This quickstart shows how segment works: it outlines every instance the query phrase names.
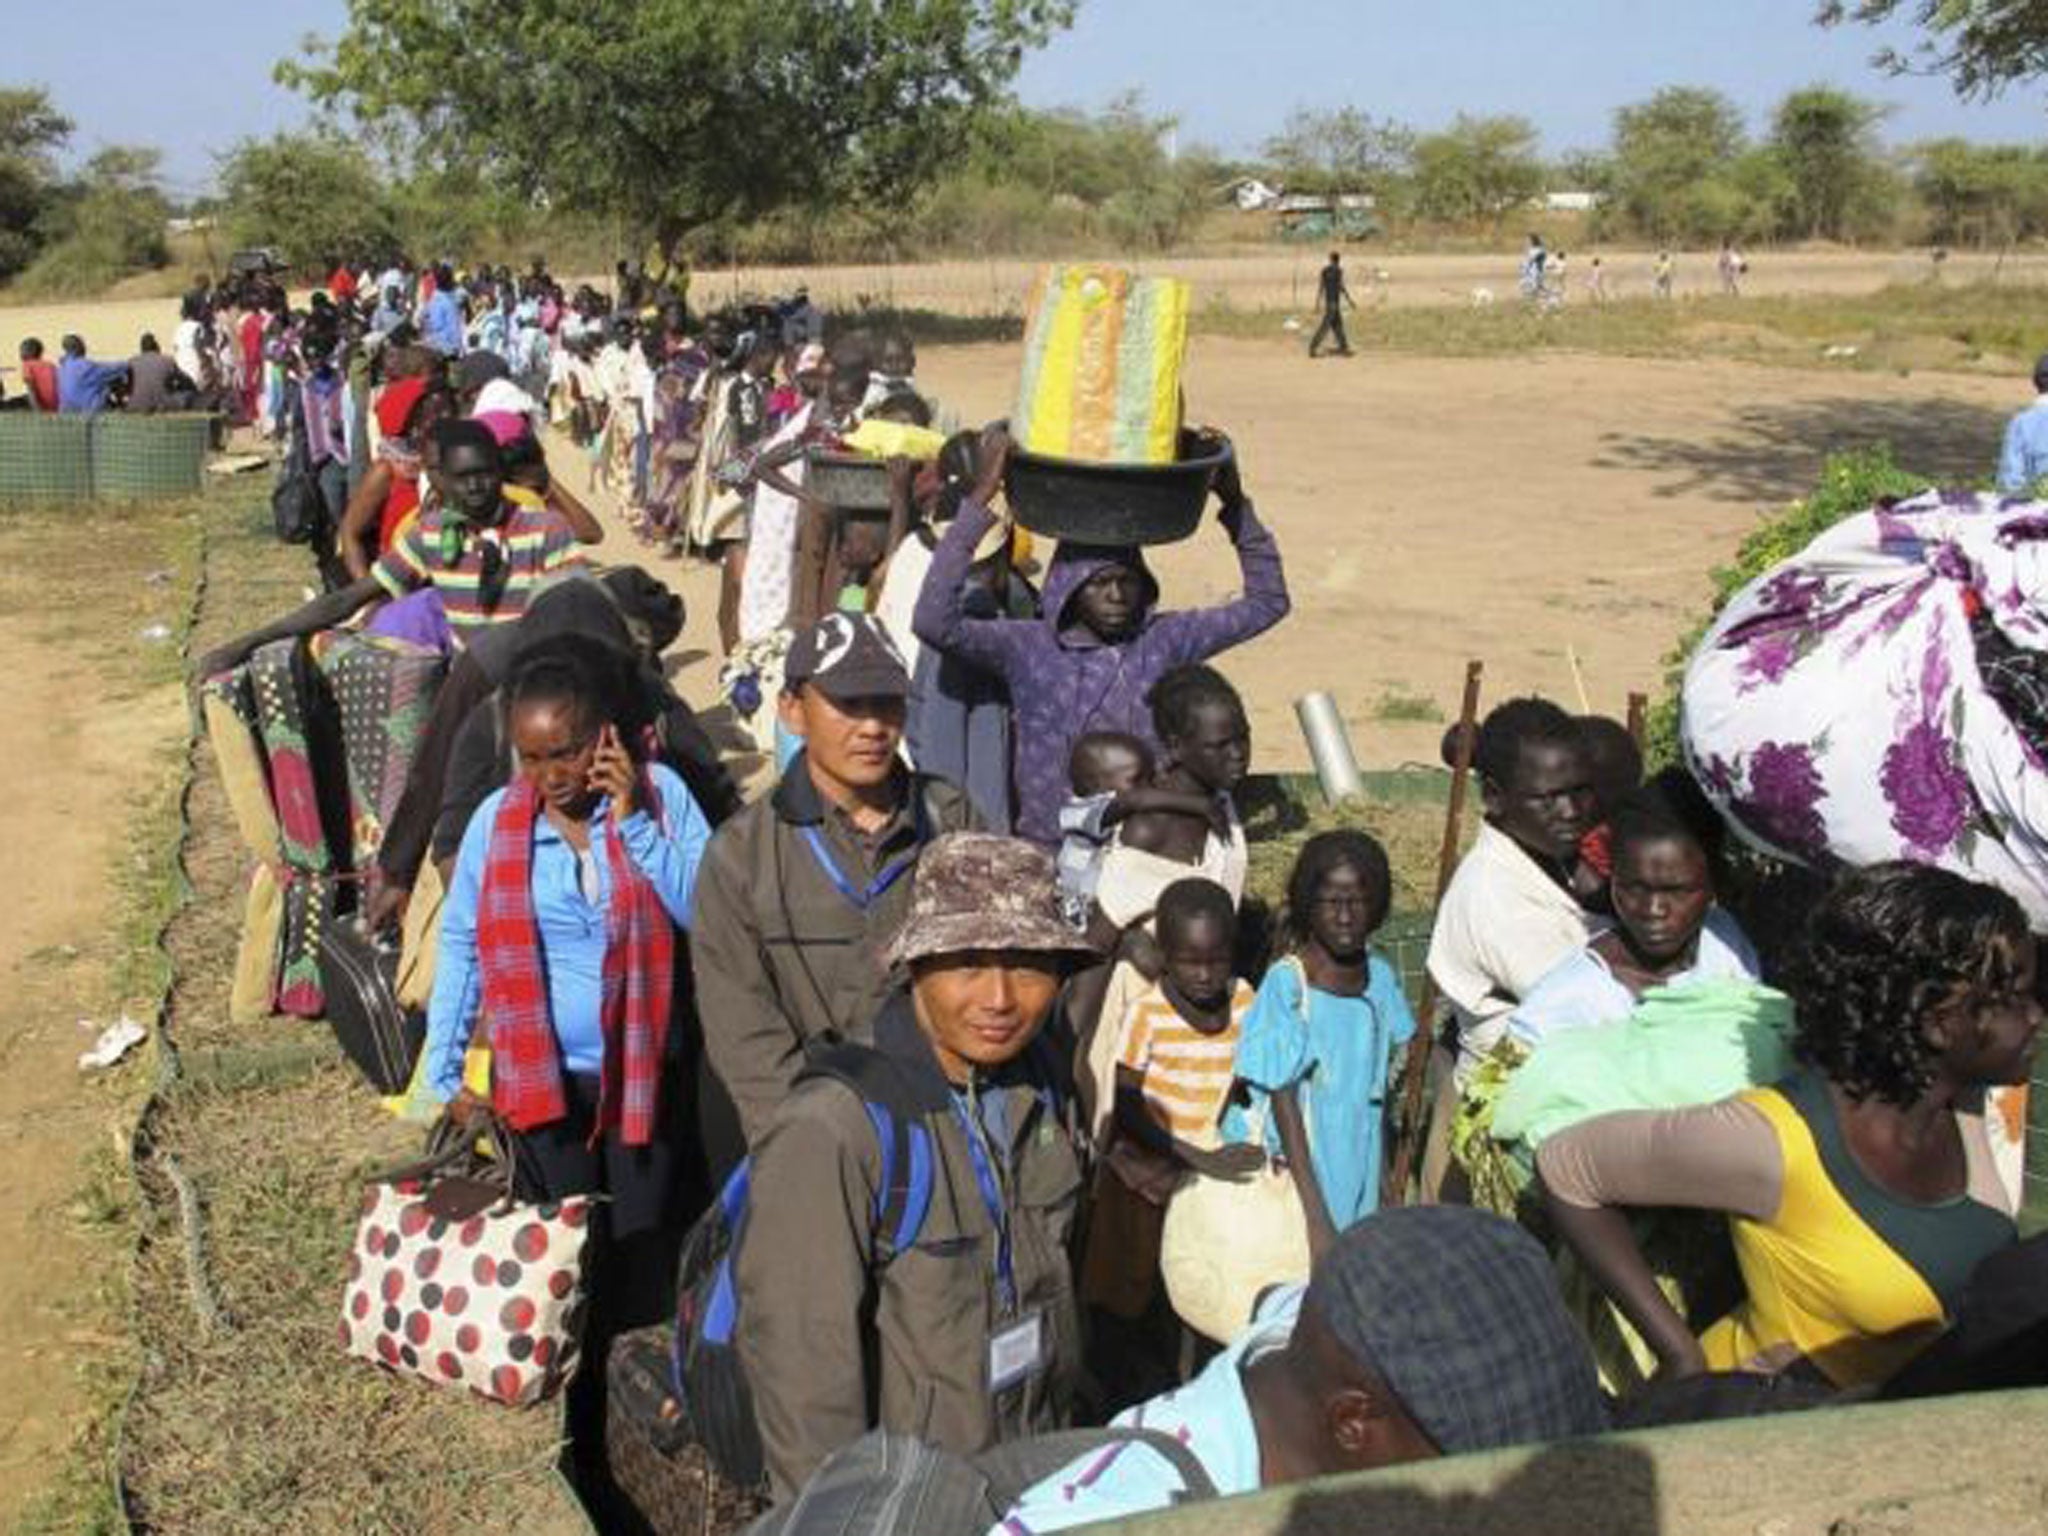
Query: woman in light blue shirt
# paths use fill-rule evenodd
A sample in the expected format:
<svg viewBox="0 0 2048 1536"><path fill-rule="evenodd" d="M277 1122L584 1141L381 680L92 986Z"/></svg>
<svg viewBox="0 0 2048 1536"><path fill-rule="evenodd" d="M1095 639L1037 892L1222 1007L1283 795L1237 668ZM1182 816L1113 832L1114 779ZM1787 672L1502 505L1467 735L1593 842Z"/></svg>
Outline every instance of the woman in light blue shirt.
<svg viewBox="0 0 2048 1536"><path fill-rule="evenodd" d="M687 960L681 937L710 828L680 777L636 754L622 657L590 636L558 635L536 643L516 660L505 691L508 731L519 773L510 784L485 799L467 826L441 919L440 948L419 1081L461 1123L494 1111L512 1130L519 1199L542 1202L598 1194L584 1270L589 1304L583 1344L595 1362L571 1386L570 1413L585 1424L602 1411L604 1346L617 1331L659 1318L673 1302L673 1268L686 1220L685 1143L675 1126L683 1101ZM463 1053L476 1034L492 1045L492 1082L488 1098L462 1086Z"/></svg>

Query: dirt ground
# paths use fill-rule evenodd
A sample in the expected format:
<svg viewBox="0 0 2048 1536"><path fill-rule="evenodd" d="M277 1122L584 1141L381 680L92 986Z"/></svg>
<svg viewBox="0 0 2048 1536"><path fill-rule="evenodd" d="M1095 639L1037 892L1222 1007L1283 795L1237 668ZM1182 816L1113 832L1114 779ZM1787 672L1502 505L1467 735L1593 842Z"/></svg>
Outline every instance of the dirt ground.
<svg viewBox="0 0 2048 1536"><path fill-rule="evenodd" d="M1235 435L1249 488L1283 548L1295 605L1287 623L1222 662L1249 703L1260 768L1306 766L1292 701L1314 688L1333 691L1368 766L1431 759L1470 656L1486 661L1488 700L1531 690L1620 712L1629 689L1658 690L1663 653L1700 612L1708 577L1762 512L1809 488L1826 453L1888 440L1905 464L1964 479L1989 472L2003 419L2024 392L1993 378L1772 370L1730 361L1667 362L1559 354L1503 359L1384 358L1368 350L1356 358L1311 363L1286 342L1198 337L1186 376L1192 414ZM98 945L70 958L54 947L104 930L116 903L105 877L133 791L144 787L184 720L175 692L114 697L81 640L53 636L11 583L0 619L0 673L15 680L10 729L0 733L0 780L58 790L0 803L0 868L21 871L0 936L0 1141L10 1173L0 1192L0 1314L14 1320L0 1358L10 1383L0 1415L0 1526L63 1441L75 1367L61 1298L90 1255L50 1214L77 1185L82 1153L109 1138L108 1106L74 1066L86 998L103 999L108 961ZM0 357L11 361L19 336L80 329L97 355L124 355L145 325L169 339L174 305L136 301L92 307L0 308ZM1008 413L1017 355L1011 346L927 347L921 380L967 423ZM1213 602L1237 586L1235 563L1221 534L1207 526L1193 541L1158 552L1156 563L1169 603ZM1786 258L1758 264L1757 288L1798 280L1840 292L1907 275L1916 257ZM1485 281L1510 286L1512 265L1478 258L1430 258L1391 267L1393 299ZM1008 276L972 267L923 270L896 300L962 307L974 272L993 294ZM1241 304L1289 287L1308 256L1235 264L1227 288ZM707 570L669 566L694 612L686 645L700 651L716 601ZM713 666L700 658L682 674L691 697L710 700ZM634 548L616 531L602 553L628 559ZM742 274L749 286L778 286L788 274Z"/></svg>
<svg viewBox="0 0 2048 1536"><path fill-rule="evenodd" d="M1312 362L1278 342L1201 337L1192 346L1187 382L1191 413L1234 434L1250 492L1283 547L1295 609L1286 623L1222 661L1248 701L1259 768L1307 767L1292 701L1317 688L1333 692L1367 767L1433 760L1444 723L1456 713L1467 659L1484 660L1488 701L1531 690L1574 704L1621 714L1630 690L1658 693L1664 654L1703 610L1709 576L1761 514L1810 488L1828 452L1888 440L1905 463L1961 479L1989 473L2005 413L2022 402L2001 381L1957 375L1820 374L1719 361L1667 362L1556 354L1511 360L1353 357ZM1016 360L1013 346L924 348L919 377L966 423L1008 414ZM1168 603L1209 603L1236 589L1237 568L1227 540L1207 524L1193 540L1154 553ZM715 608L715 586L702 569L671 566L701 629ZM683 684L701 698L713 686L710 664L686 670ZM623 559L619 534L603 554Z"/></svg>
<svg viewBox="0 0 2048 1536"><path fill-rule="evenodd" d="M848 310L869 303L962 316L1019 313L1039 260L1002 259L885 266L703 268L694 275L693 303L716 306L740 296L789 293L802 284L823 307ZM1482 290L1505 303L1516 291L1518 253L1400 255L1366 244L1344 252L1352 288L1363 306L1466 305ZM1178 275L1191 280L1197 305L1259 310L1294 307L1305 315L1313 308L1317 272L1327 253L1322 246L1304 245L1277 250L1120 260L1149 273ZM60 336L76 330L94 356L129 357L142 330L153 330L167 348L179 315L174 298L10 304L0 297L0 368L13 369L21 337L40 336L54 357ZM1892 283L1923 281L1935 271L1926 252L1789 251L1758 252L1743 283L1746 295L1862 294ZM1999 276L2001 280L2048 282L2048 256L2033 254L2005 257L1957 252L1942 265L1944 281L1959 283ZM1654 252L1603 250L1609 292L1620 299L1649 293ZM1696 251L1676 255L1675 290L1681 299L1718 293L1714 252ZM1572 258L1574 289L1590 268L1586 249Z"/></svg>
<svg viewBox="0 0 2048 1536"><path fill-rule="evenodd" d="M117 1087L85 1078L76 1059L122 1008L147 1027L149 999L113 995L120 958L120 897L112 879L132 803L167 773L166 750L181 741L186 711L177 685L111 699L108 674L87 655L45 632L48 616L17 613L0 619L0 674L10 678L9 726L0 736L0 780L18 791L0 798L0 870L9 871L7 918L0 930L0 1156L8 1171L0 1186L0 1315L9 1319L0 1358L7 1385L0 1420L0 1528L12 1529L14 1517L70 1445L85 1362L120 1343L103 1335L93 1314L127 1255L125 1243L95 1241L82 1229L77 1204L89 1160L121 1147L134 1111Z"/></svg>

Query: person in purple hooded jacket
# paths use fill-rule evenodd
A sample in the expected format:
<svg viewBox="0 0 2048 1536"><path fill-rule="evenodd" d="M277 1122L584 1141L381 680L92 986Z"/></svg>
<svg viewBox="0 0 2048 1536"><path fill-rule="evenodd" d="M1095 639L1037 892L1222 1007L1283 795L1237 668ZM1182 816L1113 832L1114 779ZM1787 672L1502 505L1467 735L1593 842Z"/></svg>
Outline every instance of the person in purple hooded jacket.
<svg viewBox="0 0 2048 1536"><path fill-rule="evenodd" d="M996 518L987 506L1000 484L1011 441L1000 426L983 435L978 480L935 552L912 619L921 642L999 675L1009 688L1014 715L1017 834L1049 847L1059 842L1058 811L1068 792L1068 765L1074 741L1090 731L1123 732L1157 745L1145 696L1161 676L1179 665L1204 660L1264 632L1285 617L1290 607L1278 547L1246 498L1232 457L1218 475L1219 519L1239 552L1243 595L1209 609L1159 613L1158 586L1138 547L1058 544L1043 586L1042 619L970 619L962 609L962 582L977 546Z"/></svg>

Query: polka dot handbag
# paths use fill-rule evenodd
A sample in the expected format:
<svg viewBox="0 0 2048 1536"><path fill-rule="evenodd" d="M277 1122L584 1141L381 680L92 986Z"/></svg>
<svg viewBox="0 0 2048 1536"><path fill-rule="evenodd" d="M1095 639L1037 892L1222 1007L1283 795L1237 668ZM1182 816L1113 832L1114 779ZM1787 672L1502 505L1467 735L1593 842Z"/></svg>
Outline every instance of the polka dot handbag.
<svg viewBox="0 0 2048 1536"><path fill-rule="evenodd" d="M459 1132L446 1119L436 1128L423 1161L382 1174L365 1189L361 1220L350 1252L339 1333L345 1351L397 1373L415 1375L437 1384L463 1386L495 1402L523 1408L549 1399L575 1373L584 1301L584 1259L592 1200L583 1197L529 1205L512 1200L512 1145L495 1122L479 1134Z"/></svg>

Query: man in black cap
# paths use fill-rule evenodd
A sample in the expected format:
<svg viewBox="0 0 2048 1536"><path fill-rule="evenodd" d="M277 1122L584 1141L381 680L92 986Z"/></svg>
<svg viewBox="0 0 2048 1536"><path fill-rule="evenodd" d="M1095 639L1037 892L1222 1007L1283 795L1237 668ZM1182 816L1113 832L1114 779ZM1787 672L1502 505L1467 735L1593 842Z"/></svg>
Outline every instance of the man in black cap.
<svg viewBox="0 0 2048 1536"><path fill-rule="evenodd" d="M788 656L779 708L782 725L805 741L773 793L721 826L707 852L697 885L691 949L709 1060L735 1105L746 1141L757 1140L812 1051L840 1040L866 1041L889 985L881 955L906 910L913 869L924 845L946 832L980 827L967 796L952 784L912 772L899 757L909 683L903 660L880 628L867 615L832 614L796 636Z"/></svg>
<svg viewBox="0 0 2048 1536"><path fill-rule="evenodd" d="M1307 1288L1283 1287L1268 1296L1249 1329L1189 1384L1119 1415L1116 1423L1174 1435L1201 1461L1222 1497L1303 1479L1596 1433L1607 1423L1591 1353L1560 1297L1549 1261L1538 1243L1512 1222L1466 1207L1438 1206L1383 1209L1345 1232L1317 1263ZM1134 1442L1070 1466L1027 1491L997 1529L1009 1536L1028 1536L1167 1507L1185 1493L1178 1472L1158 1453Z"/></svg>

